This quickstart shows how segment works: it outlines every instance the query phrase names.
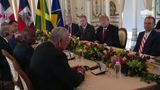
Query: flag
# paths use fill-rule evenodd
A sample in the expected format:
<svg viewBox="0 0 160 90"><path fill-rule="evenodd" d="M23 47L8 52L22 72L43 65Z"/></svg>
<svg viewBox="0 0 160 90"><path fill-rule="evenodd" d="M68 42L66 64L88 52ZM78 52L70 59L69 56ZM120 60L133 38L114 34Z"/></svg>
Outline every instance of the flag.
<svg viewBox="0 0 160 90"><path fill-rule="evenodd" d="M3 23L5 21L4 10L2 5L0 1L0 23Z"/></svg>
<svg viewBox="0 0 160 90"><path fill-rule="evenodd" d="M19 6L18 17L18 31L21 32L24 28L28 26L28 27L35 26L33 24L33 20L31 14L30 6L29 5L28 0L20 0Z"/></svg>
<svg viewBox="0 0 160 90"><path fill-rule="evenodd" d="M54 27L62 26L63 28L64 24L63 21L62 14L60 6L59 0L53 0L52 3L52 11L51 20Z"/></svg>
<svg viewBox="0 0 160 90"><path fill-rule="evenodd" d="M38 0L38 2L36 14L36 20L35 24L37 29L40 30L42 30L44 34L45 33L47 36L48 34L48 32L52 30L53 26L51 22L51 20L49 14L47 5L46 0Z"/></svg>
<svg viewBox="0 0 160 90"><path fill-rule="evenodd" d="M2 4L0 6L2 11L1 12L2 12L0 16L2 19L2 16L4 20L8 22L12 20L15 20L14 14L12 9L8 0L0 0L0 4ZM4 10L2 10L2 9L3 9Z"/></svg>

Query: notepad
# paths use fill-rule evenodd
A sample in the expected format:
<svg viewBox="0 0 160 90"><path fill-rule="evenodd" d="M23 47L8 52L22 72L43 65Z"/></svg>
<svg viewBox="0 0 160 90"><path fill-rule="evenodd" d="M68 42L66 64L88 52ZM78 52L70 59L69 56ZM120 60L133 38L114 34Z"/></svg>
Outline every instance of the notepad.
<svg viewBox="0 0 160 90"><path fill-rule="evenodd" d="M75 57L74 53L73 53L69 51L64 51L64 52L66 55L68 60L72 60L76 58Z"/></svg>
<svg viewBox="0 0 160 90"><path fill-rule="evenodd" d="M91 70L91 73L95 74L93 75L97 75L104 74L107 70L106 69L106 65L101 63L99 63L100 66L98 68Z"/></svg>

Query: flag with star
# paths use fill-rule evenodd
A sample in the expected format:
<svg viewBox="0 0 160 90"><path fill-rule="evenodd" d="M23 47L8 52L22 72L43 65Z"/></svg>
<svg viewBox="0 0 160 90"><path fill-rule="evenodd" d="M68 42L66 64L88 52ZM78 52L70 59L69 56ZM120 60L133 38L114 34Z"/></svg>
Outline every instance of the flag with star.
<svg viewBox="0 0 160 90"><path fill-rule="evenodd" d="M19 6L18 17L18 31L21 32L25 27L29 27L33 29L34 31L33 27L34 25L33 24L33 20L31 14L30 6L29 5L28 0L20 0Z"/></svg>
<svg viewBox="0 0 160 90"><path fill-rule="evenodd" d="M12 20L15 20L14 14L11 6L8 0L0 0L0 19L3 23L4 21L8 22Z"/></svg>
<svg viewBox="0 0 160 90"><path fill-rule="evenodd" d="M51 14L52 12L51 16L51 20L54 27L58 27L59 26L64 27L63 19L60 5L59 0L53 0L52 3L52 9L50 10L52 10Z"/></svg>

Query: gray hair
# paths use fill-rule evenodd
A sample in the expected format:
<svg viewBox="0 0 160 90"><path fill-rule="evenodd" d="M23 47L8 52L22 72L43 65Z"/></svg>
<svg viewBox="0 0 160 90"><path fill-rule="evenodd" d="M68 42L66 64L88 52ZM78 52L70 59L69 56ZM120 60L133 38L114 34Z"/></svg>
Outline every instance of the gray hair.
<svg viewBox="0 0 160 90"><path fill-rule="evenodd" d="M69 16L66 16L66 18L71 18L72 20L72 16L71 15L67 15Z"/></svg>
<svg viewBox="0 0 160 90"><path fill-rule="evenodd" d="M9 32L9 28L1 28L0 31L0 35L1 37L5 37L9 35L10 31Z"/></svg>
<svg viewBox="0 0 160 90"><path fill-rule="evenodd" d="M2 22L4 23L1 23L1 27L8 25L10 25L6 22Z"/></svg>
<svg viewBox="0 0 160 90"><path fill-rule="evenodd" d="M65 28L61 27L57 27L53 29L52 28L50 40L54 42L55 41L59 40L64 39L64 36L68 35L67 30Z"/></svg>

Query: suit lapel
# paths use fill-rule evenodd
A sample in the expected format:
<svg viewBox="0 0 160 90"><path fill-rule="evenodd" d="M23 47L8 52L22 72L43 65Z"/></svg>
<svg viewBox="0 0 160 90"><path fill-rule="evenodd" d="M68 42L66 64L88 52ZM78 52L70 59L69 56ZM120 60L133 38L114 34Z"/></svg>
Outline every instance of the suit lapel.
<svg viewBox="0 0 160 90"><path fill-rule="evenodd" d="M72 33L72 35L75 34L74 30L75 32L75 28L73 22L72 24L72 29L71 27Z"/></svg>
<svg viewBox="0 0 160 90"><path fill-rule="evenodd" d="M156 32L152 31L148 37L145 45L149 44L154 38L155 37L154 33Z"/></svg>

